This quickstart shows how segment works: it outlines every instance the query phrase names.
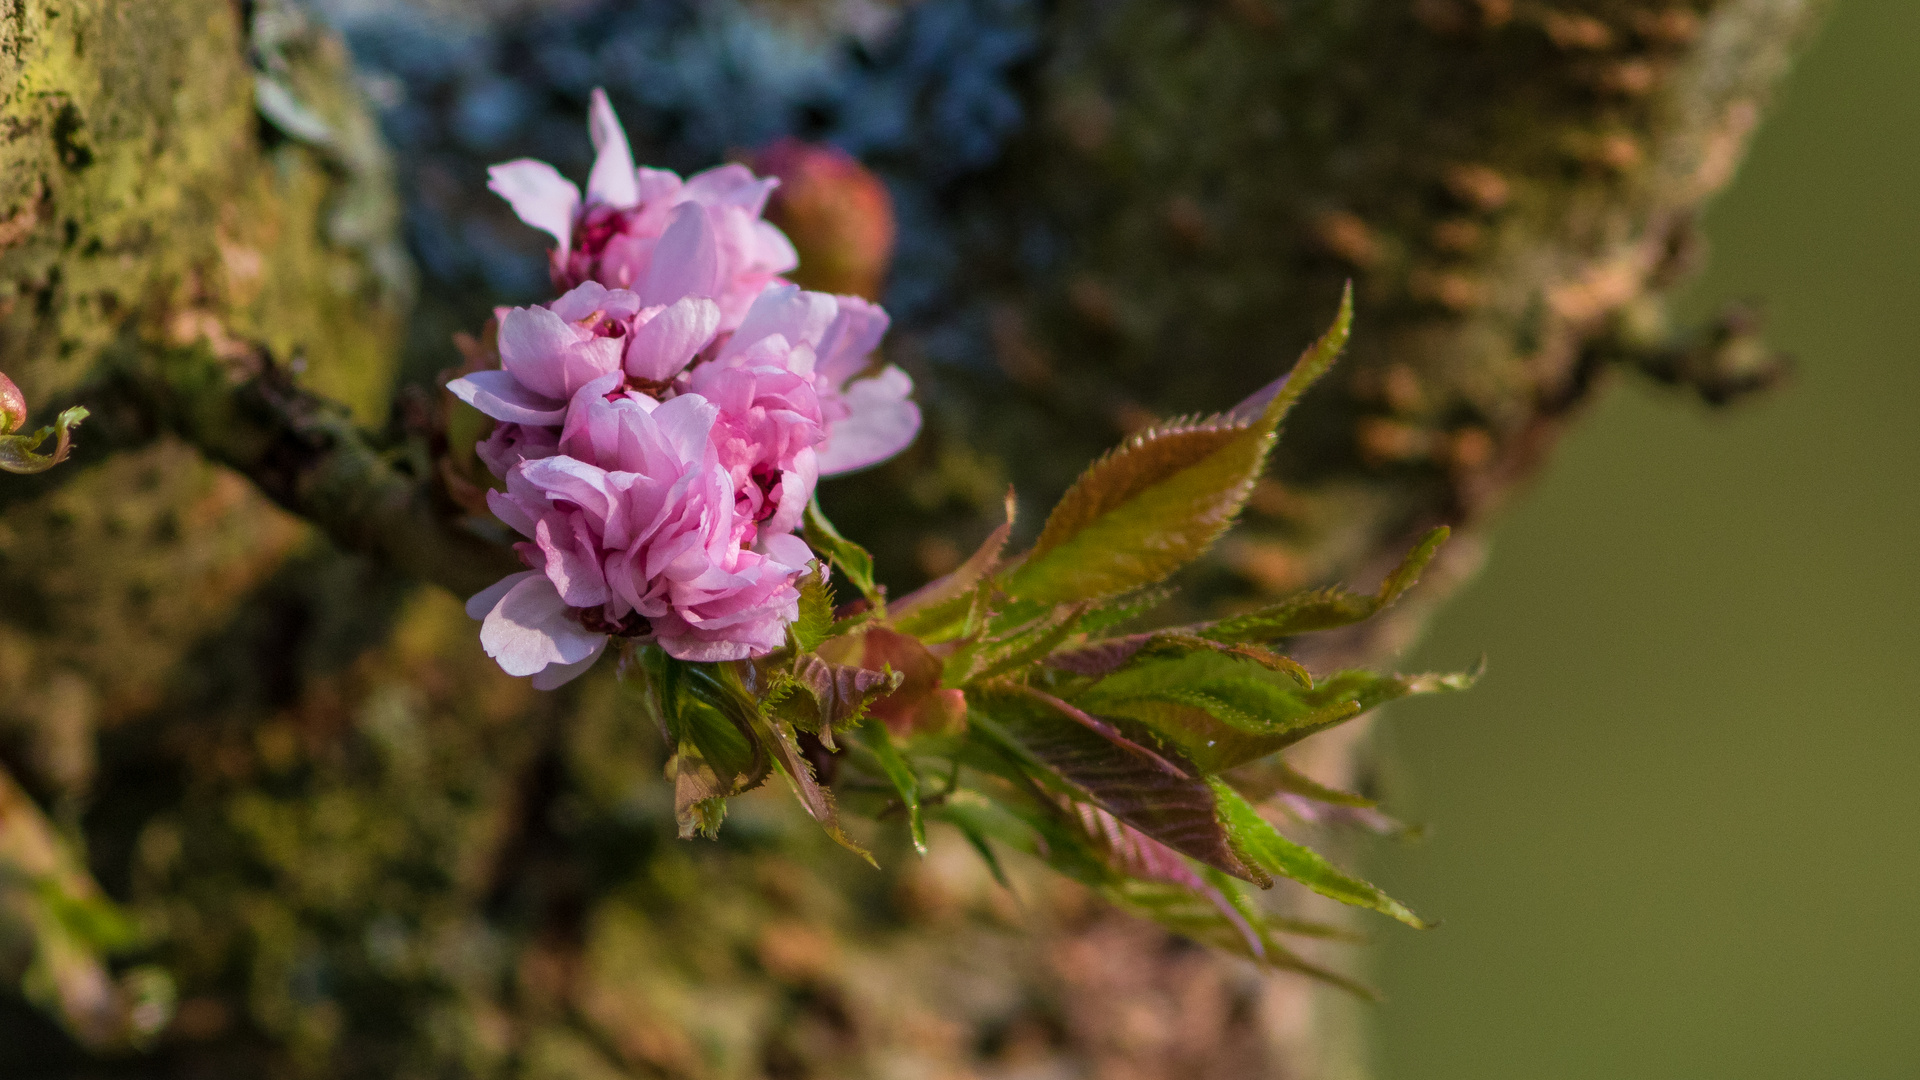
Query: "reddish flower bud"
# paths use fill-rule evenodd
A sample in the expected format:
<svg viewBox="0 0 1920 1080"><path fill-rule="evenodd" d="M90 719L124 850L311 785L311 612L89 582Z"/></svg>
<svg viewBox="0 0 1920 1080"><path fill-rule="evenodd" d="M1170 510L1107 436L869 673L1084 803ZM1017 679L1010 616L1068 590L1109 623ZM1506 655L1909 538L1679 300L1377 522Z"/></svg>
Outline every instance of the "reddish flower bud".
<svg viewBox="0 0 1920 1080"><path fill-rule="evenodd" d="M754 160L755 171L781 179L767 206L766 217L786 233L800 256L800 267L788 277L805 288L877 299L889 267L895 239L895 223L890 195L878 177L842 150L785 137L762 150Z"/></svg>
<svg viewBox="0 0 1920 1080"><path fill-rule="evenodd" d="M0 373L0 436L9 433L24 426L27 418L27 411L24 396L18 388L4 373Z"/></svg>

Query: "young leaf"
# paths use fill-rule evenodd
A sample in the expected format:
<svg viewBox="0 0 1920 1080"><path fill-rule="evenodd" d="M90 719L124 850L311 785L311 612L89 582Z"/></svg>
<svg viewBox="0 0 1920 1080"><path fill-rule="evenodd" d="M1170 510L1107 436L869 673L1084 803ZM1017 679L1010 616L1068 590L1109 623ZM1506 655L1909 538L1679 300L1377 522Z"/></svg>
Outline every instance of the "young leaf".
<svg viewBox="0 0 1920 1080"><path fill-rule="evenodd" d="M808 572L801 577L799 589L798 617L790 627L794 648L798 656L814 651L832 634L834 625L834 598L832 590L823 573Z"/></svg>
<svg viewBox="0 0 1920 1080"><path fill-rule="evenodd" d="M1429 924L1370 884L1340 872L1317 853L1284 837L1229 785L1216 777L1209 780L1218 800L1222 820L1234 846L1244 859L1271 873L1293 879L1319 893L1348 904L1380 912L1416 928L1427 928Z"/></svg>
<svg viewBox="0 0 1920 1080"><path fill-rule="evenodd" d="M798 800L811 817L838 843L877 868L878 864L869 852L846 835L840 824L832 793L819 783L812 766L800 748L794 730L783 720L777 717L763 717L757 725L772 751L773 757Z"/></svg>
<svg viewBox="0 0 1920 1080"><path fill-rule="evenodd" d="M904 675L832 663L810 654L797 657L792 669L768 695L764 704L776 714L800 729L814 732L832 749L834 731L858 723L874 701L898 688Z"/></svg>
<svg viewBox="0 0 1920 1080"><path fill-rule="evenodd" d="M1179 852L1238 877L1265 885L1265 875L1244 863L1232 849L1216 814L1212 789L1191 769L1141 745L1115 726L1045 694L1016 684L1003 684L969 692L969 729L1012 745L1003 747L1053 789L1099 806L1122 821Z"/></svg>
<svg viewBox="0 0 1920 1080"><path fill-rule="evenodd" d="M1443 525L1429 532L1394 571L1387 576L1374 596L1364 596L1336 588L1303 593L1273 606L1196 629L1199 636L1221 642L1264 642L1299 634L1335 628L1363 621L1394 602L1408 588L1413 585L1451 533Z"/></svg>
<svg viewBox="0 0 1920 1080"><path fill-rule="evenodd" d="M86 408L75 406L60 413L53 424L31 434L13 434L5 427L0 427L0 470L17 474L32 474L46 471L66 460L71 450L71 430L90 415ZM51 454L34 453L50 437L56 437L56 444Z"/></svg>
<svg viewBox="0 0 1920 1080"><path fill-rule="evenodd" d="M964 721L965 703L958 691L943 691L940 687L942 665L918 639L877 624L858 632L834 638L822 645L822 656L831 661L873 671L890 670L900 677L889 693L871 702L867 713L885 723L893 734L903 737L922 731L944 732L956 728Z"/></svg>
<svg viewBox="0 0 1920 1080"><path fill-rule="evenodd" d="M1333 328L1305 353L1289 375L1232 413L1199 423L1155 430L1136 437L1094 464L1076 481L1050 515L1035 546L1002 583L1008 594L1046 604L1099 599L1157 583L1204 552L1229 526L1252 489L1286 411L1341 350L1351 324L1351 292L1349 288Z"/></svg>
<svg viewBox="0 0 1920 1080"><path fill-rule="evenodd" d="M874 754L887 778L898 792L908 817L910 833L916 852L924 857L928 851L922 815L919 778L892 738L884 724L865 724L859 730L859 737Z"/></svg>
<svg viewBox="0 0 1920 1080"><path fill-rule="evenodd" d="M865 549L842 536L823 513L816 498L810 502L805 514L802 537L814 551L828 559L861 594L877 608L884 608L884 593L875 582L872 558Z"/></svg>

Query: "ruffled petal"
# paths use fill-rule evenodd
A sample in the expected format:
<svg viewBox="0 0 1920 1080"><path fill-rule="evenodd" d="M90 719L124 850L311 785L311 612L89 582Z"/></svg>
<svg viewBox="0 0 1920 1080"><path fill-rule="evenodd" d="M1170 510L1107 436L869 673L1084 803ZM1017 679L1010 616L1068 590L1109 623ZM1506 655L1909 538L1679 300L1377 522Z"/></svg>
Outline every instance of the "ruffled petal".
<svg viewBox="0 0 1920 1080"><path fill-rule="evenodd" d="M580 201L579 189L550 165L533 159L520 159L488 168L489 188L506 199L523 222L547 232L555 238L563 254L570 250L573 220Z"/></svg>
<svg viewBox="0 0 1920 1080"><path fill-rule="evenodd" d="M912 380L901 369L890 365L872 378L856 380L844 390L844 402L851 413L830 426L825 441L816 447L821 476L840 475L877 464L905 449L917 435L922 423L921 411L910 398Z"/></svg>
<svg viewBox="0 0 1920 1080"><path fill-rule="evenodd" d="M816 371L823 384L837 388L841 387L865 368L870 355L878 345L890 325L890 317L878 305L859 297L836 295L837 314L823 336L817 350Z"/></svg>
<svg viewBox="0 0 1920 1080"><path fill-rule="evenodd" d="M808 291L791 284L769 286L758 295L718 358L727 360L763 340L778 333L791 343L812 345L819 342L837 314L838 305L835 297L829 294Z"/></svg>
<svg viewBox="0 0 1920 1080"><path fill-rule="evenodd" d="M504 594L482 623L481 641L488 655L496 659L508 674L518 676L534 675L551 665L575 665L604 647L607 635L589 631L574 620L552 583L539 574L522 579Z"/></svg>

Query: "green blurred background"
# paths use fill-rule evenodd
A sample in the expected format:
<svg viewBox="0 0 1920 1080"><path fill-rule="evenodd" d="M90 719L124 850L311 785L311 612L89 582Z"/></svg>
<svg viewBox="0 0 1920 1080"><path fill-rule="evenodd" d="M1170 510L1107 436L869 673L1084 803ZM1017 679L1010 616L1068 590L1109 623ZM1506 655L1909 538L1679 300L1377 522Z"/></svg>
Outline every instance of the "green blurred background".
<svg viewBox="0 0 1920 1080"><path fill-rule="evenodd" d="M1712 262L1693 296L1701 312L1732 296L1763 300L1772 342L1799 358L1797 380L1764 400L1718 415L1634 379L1614 386L1498 529L1486 573L1450 606L1404 668L1460 664L1487 653L1490 673L1472 694L1402 707L1383 730L1393 808L1432 827L1427 841L1378 851L1371 864L1383 886L1446 925L1430 933L1387 933L1375 972L1392 999L1377 1011L1377 1062L1382 1080L1920 1078L1920 521L1920 1L1842 0L1760 134L1744 173L1707 219Z"/></svg>

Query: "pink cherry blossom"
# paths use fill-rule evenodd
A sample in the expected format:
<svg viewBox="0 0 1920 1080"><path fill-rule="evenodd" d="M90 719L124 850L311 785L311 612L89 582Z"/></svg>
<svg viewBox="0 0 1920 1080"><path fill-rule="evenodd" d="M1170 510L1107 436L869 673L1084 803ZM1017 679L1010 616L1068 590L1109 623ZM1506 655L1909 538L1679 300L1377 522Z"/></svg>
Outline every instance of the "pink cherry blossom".
<svg viewBox="0 0 1920 1080"><path fill-rule="evenodd" d="M712 435L721 410L697 394L683 394L660 403L633 391L606 396L597 385L577 396L574 407L583 418L562 436L563 447L595 453L604 466L563 454L525 462L508 472L508 491L489 493L489 505L501 520L529 539L517 547L532 571L507 578L469 601L469 613L482 620L481 643L509 674L535 676L535 686L554 687L588 668L612 636L650 637L678 659L698 661L734 660L764 654L783 643L786 625L797 616L797 580L814 556L804 543L789 534L761 535L755 522L739 513L732 475L720 464Z"/></svg>
<svg viewBox="0 0 1920 1080"><path fill-rule="evenodd" d="M547 163L525 158L491 167L489 186L509 202L523 221L552 235L558 243L550 257L554 280L563 290L589 280L634 291L650 304L665 304L689 295L713 298L719 305L725 330L737 326L760 291L799 264L796 253L784 234L761 216L777 179L757 177L742 165L723 165L684 180L670 171L635 167L628 141L604 92L596 88L590 100L589 133L597 155L583 200L579 189Z"/></svg>

